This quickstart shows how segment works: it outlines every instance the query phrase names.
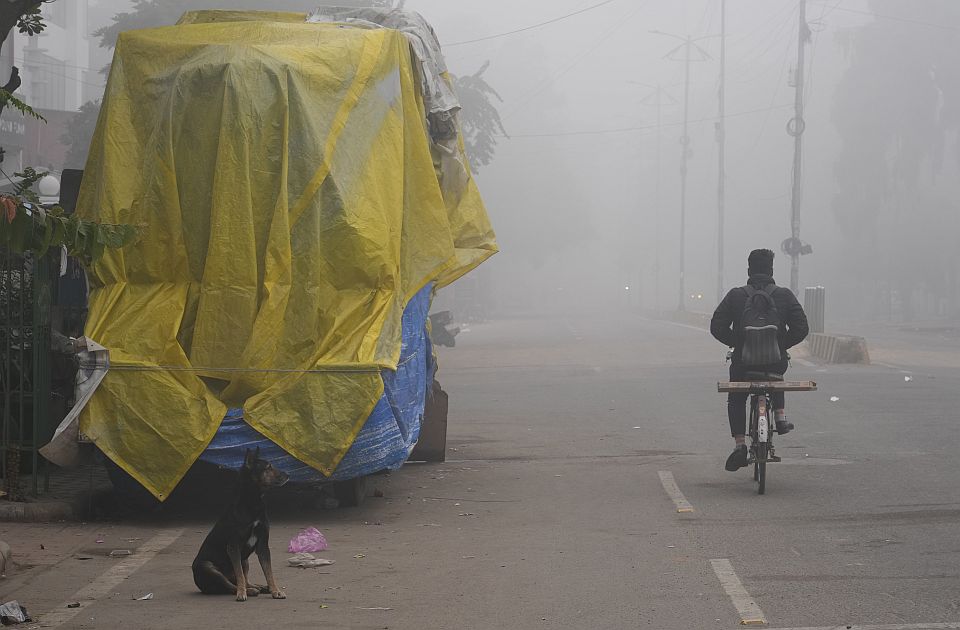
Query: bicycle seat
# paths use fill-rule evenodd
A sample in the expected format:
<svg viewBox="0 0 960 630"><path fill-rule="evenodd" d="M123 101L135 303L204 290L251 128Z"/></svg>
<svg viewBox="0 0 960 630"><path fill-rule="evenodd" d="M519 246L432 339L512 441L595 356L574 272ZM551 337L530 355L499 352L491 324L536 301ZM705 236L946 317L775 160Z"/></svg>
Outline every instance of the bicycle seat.
<svg viewBox="0 0 960 630"><path fill-rule="evenodd" d="M785 380L782 374L762 372L746 372L744 375L744 380L752 382L779 382Z"/></svg>

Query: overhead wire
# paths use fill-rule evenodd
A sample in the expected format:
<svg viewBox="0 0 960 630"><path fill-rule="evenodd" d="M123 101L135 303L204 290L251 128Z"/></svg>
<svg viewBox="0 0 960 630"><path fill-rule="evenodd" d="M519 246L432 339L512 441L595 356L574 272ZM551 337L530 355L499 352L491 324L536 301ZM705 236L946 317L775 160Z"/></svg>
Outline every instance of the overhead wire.
<svg viewBox="0 0 960 630"><path fill-rule="evenodd" d="M586 49L574 57L570 63L557 73L546 78L519 99L517 105L501 117L505 120L511 117L521 110L525 105L551 85L571 71L575 67L603 45L609 42L612 35L629 24L632 19L645 8L649 1L639 2L637 7L615 23L613 27L605 32Z"/></svg>
<svg viewBox="0 0 960 630"><path fill-rule="evenodd" d="M61 64L49 62L37 62L33 61L27 62L18 58L15 62L20 63L25 67L35 64L45 66L41 70L57 77L99 88L104 88L106 83L97 83L55 72L55 69L63 69L70 68L91 71L79 66L74 66L67 64Z"/></svg>
<svg viewBox="0 0 960 630"><path fill-rule="evenodd" d="M598 3L570 13L542 22L524 27L504 32L478 38L443 44L443 48L449 48L496 39L537 29L571 18L596 9L612 3L619 0L605 0Z"/></svg>
<svg viewBox="0 0 960 630"><path fill-rule="evenodd" d="M785 31L789 31L796 22L796 18L799 12L799 5L797 2L788 14L784 16L777 26L770 28L767 32L768 37L759 39L757 43L745 49L737 50L735 46L730 55L740 61L738 65L745 68L752 67L757 60L767 58L769 54L787 39L793 39L784 36ZM744 77L744 72L739 75Z"/></svg>
<svg viewBox="0 0 960 630"><path fill-rule="evenodd" d="M789 54L793 46L793 42L788 40L782 57L780 74L776 82L774 91L770 103L772 107L779 95L789 63ZM769 122L770 114L771 110L768 111L760 126L759 133L748 151L743 155L752 155L756 150L764 136Z"/></svg>
<svg viewBox="0 0 960 630"><path fill-rule="evenodd" d="M820 16L816 21L823 27L815 33L812 40L809 68L807 79L807 84L805 87L806 93L804 106L806 107L812 99L813 91L813 81L816 56L821 33L825 28L825 19L833 11L825 4ZM839 7L843 0L837 0L832 9Z"/></svg>
<svg viewBox="0 0 960 630"><path fill-rule="evenodd" d="M737 34L732 34L727 38L734 47L740 42L746 40L752 40L753 36L758 32L771 33L771 25L787 11L791 15L798 10L799 6L798 0L791 0L778 11L774 13L766 20L753 29L745 33Z"/></svg>
<svg viewBox="0 0 960 630"><path fill-rule="evenodd" d="M908 18L876 13L875 12L855 9L845 7L838 5L833 8L833 11L841 11L869 16L884 19L946 30L960 31L960 25L955 25L941 24ZM816 4L829 4L825 1L817 1Z"/></svg>

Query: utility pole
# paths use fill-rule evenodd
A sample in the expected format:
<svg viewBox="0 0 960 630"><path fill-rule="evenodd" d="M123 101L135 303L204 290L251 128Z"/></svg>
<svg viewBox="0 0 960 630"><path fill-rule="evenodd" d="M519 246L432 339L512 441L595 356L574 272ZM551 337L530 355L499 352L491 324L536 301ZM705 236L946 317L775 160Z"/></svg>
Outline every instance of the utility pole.
<svg viewBox="0 0 960 630"><path fill-rule="evenodd" d="M801 255L810 251L809 247L805 247L800 240L800 208L802 200L802 137L805 130L804 109L804 66L805 46L811 34L806 19L806 0L800 0L798 36L798 54L796 71L794 76L795 88L795 110L794 117L788 125L788 132L795 139L791 209L791 237L784 245L784 250L791 258L791 290L797 295L799 290L799 268Z"/></svg>
<svg viewBox="0 0 960 630"><path fill-rule="evenodd" d="M655 197L655 252L654 275L654 302L659 313L660 307L660 277L661 269L660 246L661 198L662 160L662 110L664 104L675 105L678 101L663 89L661 83L654 86L647 86L654 88L654 92L643 99L642 103L651 105L656 108L656 152Z"/></svg>
<svg viewBox="0 0 960 630"><path fill-rule="evenodd" d="M718 247L717 303L723 300L724 294L724 277L725 207L725 46L726 24L726 0L721 0L720 66L719 83L719 119L717 125L718 157Z"/></svg>
<svg viewBox="0 0 960 630"><path fill-rule="evenodd" d="M685 311L685 242L686 220L686 197L689 150L689 136L688 132L689 112L690 66L691 61L703 61L711 58L707 51L694 43L706 37L694 38L690 36L680 36L655 30L651 33L669 36L680 40L684 43L670 51L664 58L676 60L683 60L685 64L684 92L683 105L684 112L683 119L683 131L681 139L681 175L679 261L679 290L678 311ZM693 59L691 54L694 50L700 55L698 59ZM675 57L682 49L685 55L681 58Z"/></svg>

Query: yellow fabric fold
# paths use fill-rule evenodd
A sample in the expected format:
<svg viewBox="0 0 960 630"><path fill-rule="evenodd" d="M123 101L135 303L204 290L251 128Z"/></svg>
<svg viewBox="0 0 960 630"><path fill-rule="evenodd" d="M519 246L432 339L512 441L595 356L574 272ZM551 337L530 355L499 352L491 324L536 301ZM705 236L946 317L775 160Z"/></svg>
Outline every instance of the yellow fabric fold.
<svg viewBox="0 0 960 630"><path fill-rule="evenodd" d="M78 213L86 219L140 224L143 235L136 244L109 253L94 266L87 335L111 350L113 367L81 418L81 428L109 457L161 499L168 495L213 437L227 407L243 407L248 423L299 459L329 475L346 453L384 389L377 369L395 369L399 357L401 315L409 297L428 283L448 284L496 251L495 239L474 182L454 200L439 187L410 48L401 32L304 23L293 14L226 12L188 13L178 26L123 33L119 39L80 194ZM357 372L325 371L325 366L356 367Z"/></svg>

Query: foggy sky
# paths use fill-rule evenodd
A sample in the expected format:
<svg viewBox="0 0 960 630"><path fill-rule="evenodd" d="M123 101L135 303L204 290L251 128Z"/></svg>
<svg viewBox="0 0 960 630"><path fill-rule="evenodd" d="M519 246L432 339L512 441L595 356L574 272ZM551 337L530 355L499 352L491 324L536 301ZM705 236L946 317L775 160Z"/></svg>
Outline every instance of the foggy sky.
<svg viewBox="0 0 960 630"><path fill-rule="evenodd" d="M480 270L503 312L523 312L526 308L598 310L626 304L647 308L676 308L678 282L680 125L683 94L683 63L663 58L680 41L648 32L654 30L697 37L720 34L718 0L620 0L542 28L467 45L454 44L529 26L596 4L582 0L519 1L408 0L405 7L422 13L439 33L452 73L469 75L490 60L486 77L504 99L499 108L510 139L501 139L496 159L478 178L503 251ZM797 0L727 0L727 165L725 289L745 283L747 252L765 246L777 252L776 277L780 285L789 285L789 259L781 253L779 243L790 235L790 195L793 141L784 128L792 116L794 90L787 83L797 57ZM815 255L802 258L801 286L838 285L838 254L844 247L831 207L839 140L830 116L834 90L849 62L836 35L869 22L867 0L843 0L839 3L809 1L807 18L814 32L807 50L806 117L802 240L813 244ZM688 175L686 293L704 297L687 303L692 310L712 311L717 295L717 148L714 125L718 107L719 39L711 36L698 42L713 58L692 64L690 102L691 157ZM678 104L662 108L660 176L657 180L656 108L642 101L661 83ZM129 2L90 1L92 5L127 8ZM616 133L592 133L635 126L646 129ZM265 3L264 8L283 8L281 3ZM856 311L840 300L839 308Z"/></svg>
<svg viewBox="0 0 960 630"><path fill-rule="evenodd" d="M481 175L481 185L496 222L507 224L514 215L530 216L526 234L500 233L506 251L490 267L513 267L513 241L529 249L540 220L548 220L552 211L535 211L513 201L545 197L548 205L577 201L571 212L588 215L592 234L574 247L584 274L564 290L602 291L607 298L622 285L640 284L648 307L653 299L657 240L661 267L659 303L665 308L677 305L679 172L684 63L663 58L679 41L647 32L653 30L696 36L719 34L719 1L617 2L542 29L485 42L449 48L446 53L454 72L470 72L485 59L492 60L488 76L504 98L507 131L518 138L502 142L497 161ZM789 235L790 190L793 141L784 131L793 109L787 108L740 116L743 112L793 103L794 91L786 82L796 59L798 3L793 0L732 0L727 3L727 195L725 288L745 282L746 253L757 246L779 250L779 243ZM847 64L834 33L870 19L861 15L810 2L807 21L817 22L807 54L808 81L803 240L813 242L817 255L803 259L801 286L826 283L830 272L829 251L839 245L832 236L831 185L836 139L830 116L830 92ZM700 307L710 310L715 303L717 254L717 149L713 120L690 124L692 157L688 168L686 292L705 295ZM461 1L415 0L411 6L431 18L445 42L455 42L510 30L583 8L582 0L519 3L494 0L470 11ZM651 126L656 122L656 108L640 102L652 89L632 82L663 85L679 104L663 108L659 231L656 227L656 131L530 139L522 135ZM698 42L714 59L691 65L690 120L698 121L718 115L719 38ZM777 280L789 284L789 260L778 254ZM844 1L843 8L865 9L864 3Z"/></svg>

